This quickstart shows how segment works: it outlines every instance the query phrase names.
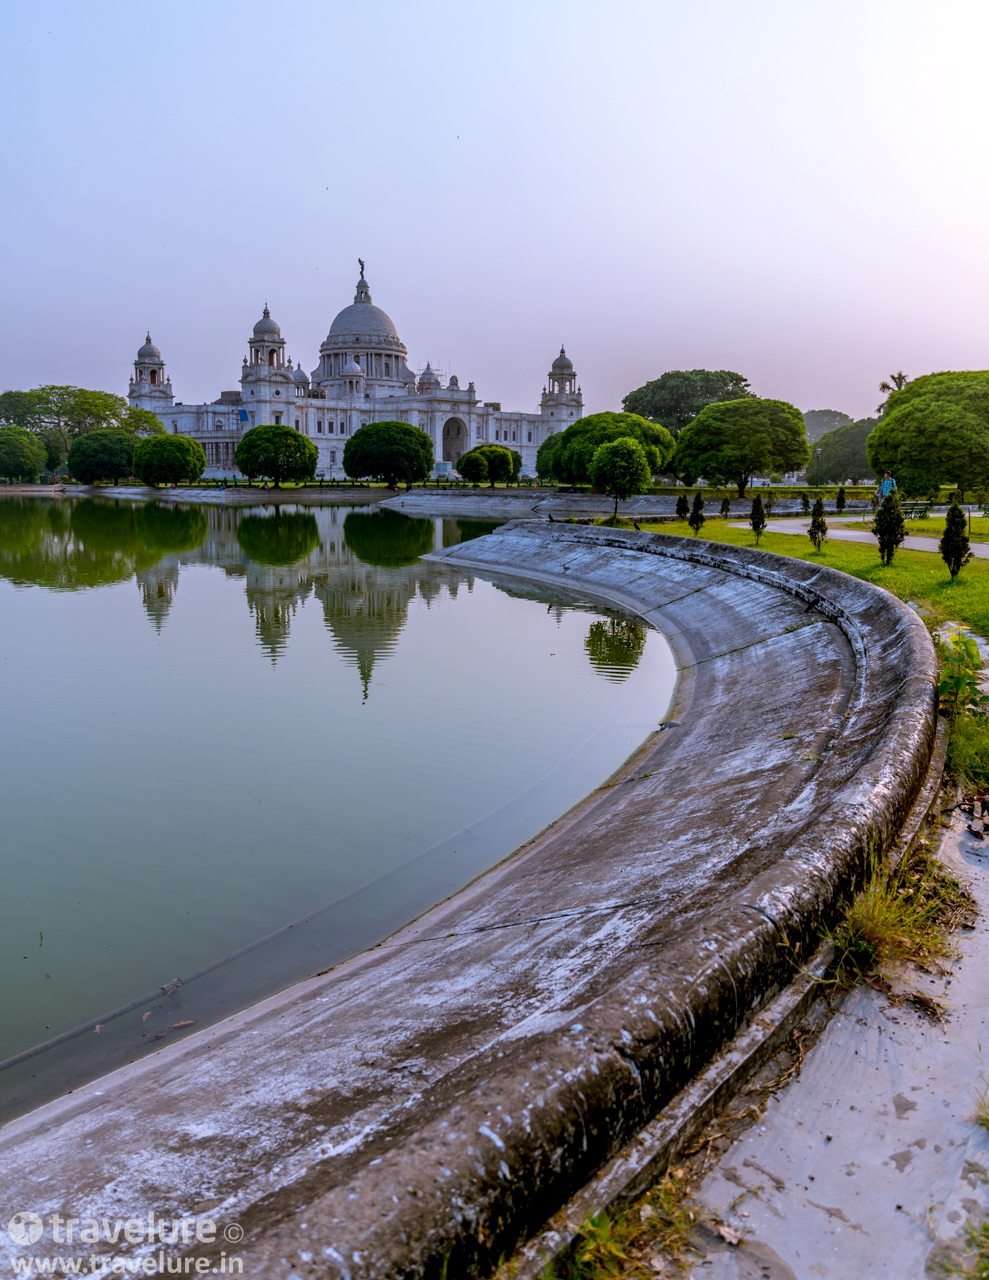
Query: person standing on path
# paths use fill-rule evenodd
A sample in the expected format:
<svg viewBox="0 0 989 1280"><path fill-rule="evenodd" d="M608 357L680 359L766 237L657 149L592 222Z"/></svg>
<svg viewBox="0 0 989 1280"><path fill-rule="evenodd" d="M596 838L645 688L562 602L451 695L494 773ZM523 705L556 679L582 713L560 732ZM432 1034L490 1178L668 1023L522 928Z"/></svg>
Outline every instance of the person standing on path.
<svg viewBox="0 0 989 1280"><path fill-rule="evenodd" d="M877 505L882 503L885 499L897 490L896 482L889 471L886 471L877 488Z"/></svg>

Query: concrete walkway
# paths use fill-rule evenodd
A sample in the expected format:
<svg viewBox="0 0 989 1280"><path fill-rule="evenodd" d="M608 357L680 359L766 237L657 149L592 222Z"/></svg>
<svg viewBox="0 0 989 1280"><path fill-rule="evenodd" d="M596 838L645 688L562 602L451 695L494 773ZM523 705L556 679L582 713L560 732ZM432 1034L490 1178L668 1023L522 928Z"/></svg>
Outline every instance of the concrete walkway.
<svg viewBox="0 0 989 1280"><path fill-rule="evenodd" d="M843 526L829 521L828 538L833 540L871 544L877 546L876 538L867 528ZM785 518L768 521L766 532L806 536L810 522L809 518ZM908 535L901 544L902 548L937 553L940 538ZM989 543L971 542L971 549L974 558L989 559ZM730 527L744 529L751 528L747 521L730 521Z"/></svg>
<svg viewBox="0 0 989 1280"><path fill-rule="evenodd" d="M690 1269L691 1280L834 1280L883 1275L893 1280L928 1280L949 1255L958 1256L969 1224L978 1225L989 1212L989 1134L974 1122L974 1112L987 1087L984 1048L989 1041L989 991L984 980L989 950L989 844L971 836L957 814L941 851L948 866L970 885L982 913L972 930L959 935L959 960L942 974L911 973L907 982L939 1002L946 1012L944 1025L907 1008L893 1006L875 989L859 987L845 1000L806 1059L799 1077L768 1103L761 1121L727 1151L701 1186L700 1205L743 1237L738 1248L714 1243Z"/></svg>

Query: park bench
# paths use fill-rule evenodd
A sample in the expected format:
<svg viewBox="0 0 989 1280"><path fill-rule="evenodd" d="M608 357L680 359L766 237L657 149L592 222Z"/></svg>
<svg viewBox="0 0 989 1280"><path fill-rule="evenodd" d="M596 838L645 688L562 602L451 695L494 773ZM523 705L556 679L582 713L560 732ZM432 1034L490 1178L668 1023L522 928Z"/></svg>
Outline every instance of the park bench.
<svg viewBox="0 0 989 1280"><path fill-rule="evenodd" d="M905 502L901 504L902 513L906 519L926 519L930 509L930 503L924 502Z"/></svg>

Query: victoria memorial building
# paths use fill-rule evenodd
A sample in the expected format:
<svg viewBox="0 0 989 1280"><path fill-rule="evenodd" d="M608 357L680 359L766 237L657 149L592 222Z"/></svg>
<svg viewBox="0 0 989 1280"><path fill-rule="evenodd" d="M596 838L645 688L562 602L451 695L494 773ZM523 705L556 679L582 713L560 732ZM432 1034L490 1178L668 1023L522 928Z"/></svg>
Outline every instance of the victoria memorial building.
<svg viewBox="0 0 989 1280"><path fill-rule="evenodd" d="M148 336L138 352L128 390L129 403L156 413L169 432L185 434L199 441L207 452L207 475L234 474L234 448L244 432L261 423L288 423L314 441L320 454L316 469L328 476L341 476L344 442L360 427L376 421L397 420L421 427L432 440L437 473L452 470L463 453L481 443L501 443L521 453L523 473L534 473L537 448L550 435L582 417L583 399L574 368L563 348L551 365L536 413L504 411L499 401L479 401L473 380L464 389L452 374L445 386L428 363L417 376L407 364L407 350L387 312L373 304L362 264L354 301L337 314L319 351L319 362L309 375L285 355L286 342L267 305L253 329L241 370L239 390L223 391L211 404L176 403L161 353Z"/></svg>

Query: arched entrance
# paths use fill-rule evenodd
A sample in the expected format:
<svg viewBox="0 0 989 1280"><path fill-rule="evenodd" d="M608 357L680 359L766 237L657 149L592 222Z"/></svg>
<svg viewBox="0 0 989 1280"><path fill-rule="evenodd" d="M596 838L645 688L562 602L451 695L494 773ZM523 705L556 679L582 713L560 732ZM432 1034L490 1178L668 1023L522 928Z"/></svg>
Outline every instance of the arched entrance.
<svg viewBox="0 0 989 1280"><path fill-rule="evenodd" d="M467 451L467 428L461 419L454 417L445 422L442 433L442 459L451 463L455 466L462 454Z"/></svg>

